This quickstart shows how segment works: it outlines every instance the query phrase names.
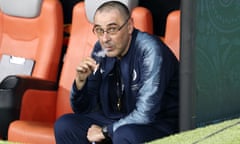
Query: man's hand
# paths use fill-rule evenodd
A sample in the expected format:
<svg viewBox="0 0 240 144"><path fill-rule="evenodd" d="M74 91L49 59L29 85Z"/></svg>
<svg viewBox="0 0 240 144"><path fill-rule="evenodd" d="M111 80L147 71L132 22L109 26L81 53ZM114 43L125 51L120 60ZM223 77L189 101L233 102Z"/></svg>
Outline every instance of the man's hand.
<svg viewBox="0 0 240 144"><path fill-rule="evenodd" d="M96 125L92 125L88 130L87 135L87 137L90 142L99 142L103 140L104 138L105 140L105 138L102 132L102 128L100 126Z"/></svg>
<svg viewBox="0 0 240 144"><path fill-rule="evenodd" d="M76 71L77 71L75 80L77 88L80 89L81 89L83 85L84 85L87 78L94 70L99 65L97 65L95 60L90 57L88 57L80 63L76 69Z"/></svg>

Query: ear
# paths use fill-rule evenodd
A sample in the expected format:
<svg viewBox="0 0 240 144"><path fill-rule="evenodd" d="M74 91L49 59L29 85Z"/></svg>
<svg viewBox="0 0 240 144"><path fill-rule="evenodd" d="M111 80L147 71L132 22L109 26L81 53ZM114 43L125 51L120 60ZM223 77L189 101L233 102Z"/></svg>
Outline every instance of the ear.
<svg viewBox="0 0 240 144"><path fill-rule="evenodd" d="M128 28L129 34L133 34L132 33L134 29L134 23L133 18L130 18L129 21Z"/></svg>

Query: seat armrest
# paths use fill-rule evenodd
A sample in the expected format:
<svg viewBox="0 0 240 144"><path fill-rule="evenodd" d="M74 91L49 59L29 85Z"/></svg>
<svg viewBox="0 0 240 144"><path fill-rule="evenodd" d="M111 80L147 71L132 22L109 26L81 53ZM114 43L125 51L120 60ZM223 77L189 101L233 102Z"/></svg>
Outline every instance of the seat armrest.
<svg viewBox="0 0 240 144"><path fill-rule="evenodd" d="M57 90L57 83L52 81L49 81L37 78L32 78L34 77L28 76L13 75L5 78L0 84L0 133L3 137L7 137L7 133L8 125L13 121L19 119L20 113L21 104L23 95L26 91L30 89L43 90Z"/></svg>
<svg viewBox="0 0 240 144"><path fill-rule="evenodd" d="M57 83L52 81L36 78L30 76L12 75L11 76L7 76L0 84L0 89L12 89L21 88L19 87L26 89L31 89L48 90L53 90L57 88Z"/></svg>
<svg viewBox="0 0 240 144"><path fill-rule="evenodd" d="M56 90L57 88L57 83L52 81L43 80L43 79L36 78L29 76L23 76L13 75L5 78L0 84L0 99L2 99L2 101L0 101L0 108L5 107L3 108L9 107L13 107L13 106L18 109L20 108L21 100L24 92L28 89L47 90Z"/></svg>

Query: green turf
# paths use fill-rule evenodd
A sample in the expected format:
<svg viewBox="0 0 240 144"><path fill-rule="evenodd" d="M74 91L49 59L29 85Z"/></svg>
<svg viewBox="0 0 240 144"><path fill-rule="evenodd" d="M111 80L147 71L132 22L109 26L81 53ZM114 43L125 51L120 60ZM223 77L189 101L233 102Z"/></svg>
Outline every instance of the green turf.
<svg viewBox="0 0 240 144"><path fill-rule="evenodd" d="M19 144L21 143L12 142L4 141L0 141L0 144Z"/></svg>
<svg viewBox="0 0 240 144"><path fill-rule="evenodd" d="M240 144L240 119L232 119L234 120L230 120L223 122L199 128L189 131L184 132L167 137L150 142L147 144Z"/></svg>

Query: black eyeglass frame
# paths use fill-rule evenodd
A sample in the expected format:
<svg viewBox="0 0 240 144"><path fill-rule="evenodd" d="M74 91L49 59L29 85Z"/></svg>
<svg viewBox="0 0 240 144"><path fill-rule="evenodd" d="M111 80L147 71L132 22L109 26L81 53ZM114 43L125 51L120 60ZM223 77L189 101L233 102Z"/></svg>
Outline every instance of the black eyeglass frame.
<svg viewBox="0 0 240 144"><path fill-rule="evenodd" d="M103 36L106 31L107 34L114 35L122 29L128 22L130 18L130 15L126 20L117 30L113 32L109 32L109 29L108 28L105 30L101 28L100 27L101 31L100 33L99 33L95 31L96 26L94 26L92 30L94 34L99 36Z"/></svg>

